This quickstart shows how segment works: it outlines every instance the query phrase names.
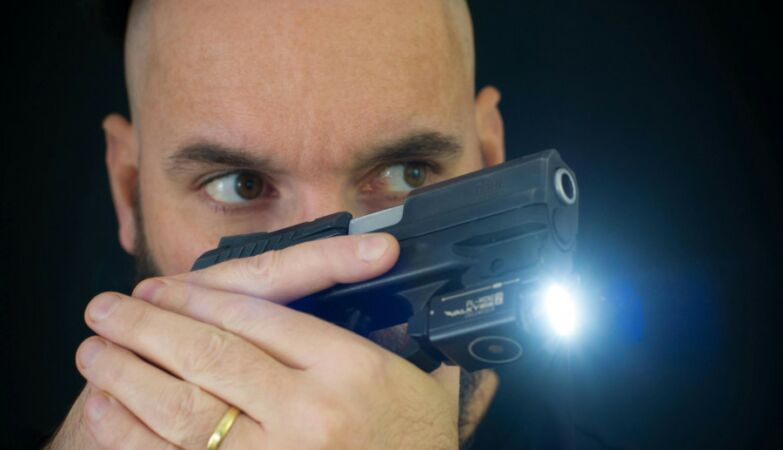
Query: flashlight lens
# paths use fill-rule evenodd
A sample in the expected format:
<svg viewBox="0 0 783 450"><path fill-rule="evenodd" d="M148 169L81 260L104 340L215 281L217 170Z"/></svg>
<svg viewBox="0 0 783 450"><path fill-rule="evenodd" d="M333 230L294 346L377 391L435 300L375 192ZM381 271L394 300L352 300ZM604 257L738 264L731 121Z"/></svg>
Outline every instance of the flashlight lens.
<svg viewBox="0 0 783 450"><path fill-rule="evenodd" d="M577 319L577 315L576 306L571 296L567 290L561 286L557 285L552 285L547 289L545 300L545 311L551 326L555 333L564 337L572 335L575 331Z"/></svg>

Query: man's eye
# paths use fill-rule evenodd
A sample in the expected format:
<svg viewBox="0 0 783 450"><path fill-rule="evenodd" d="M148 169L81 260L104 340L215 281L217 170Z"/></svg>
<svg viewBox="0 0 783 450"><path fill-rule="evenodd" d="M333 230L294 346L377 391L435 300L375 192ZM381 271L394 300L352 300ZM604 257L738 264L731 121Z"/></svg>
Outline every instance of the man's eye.
<svg viewBox="0 0 783 450"><path fill-rule="evenodd" d="M393 192L407 192L425 185L429 174L430 169L426 164L411 162L409 163L397 164L387 167L381 172L380 177L387 187L387 190Z"/></svg>
<svg viewBox="0 0 783 450"><path fill-rule="evenodd" d="M237 172L224 175L213 179L205 185L206 192L213 200L223 203L243 203L255 199L261 195L265 189L265 181L258 175L245 172Z"/></svg>

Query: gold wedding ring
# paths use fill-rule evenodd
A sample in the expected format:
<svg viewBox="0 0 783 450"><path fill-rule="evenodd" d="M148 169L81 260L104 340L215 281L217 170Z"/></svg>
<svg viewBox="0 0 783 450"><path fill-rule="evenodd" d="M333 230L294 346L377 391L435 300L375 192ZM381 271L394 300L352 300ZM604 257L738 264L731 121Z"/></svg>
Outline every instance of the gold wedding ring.
<svg viewBox="0 0 783 450"><path fill-rule="evenodd" d="M215 428L208 441L206 449L209 450L217 450L219 447L222 441L229 431L234 423L240 412L238 408L231 406L221 419Z"/></svg>

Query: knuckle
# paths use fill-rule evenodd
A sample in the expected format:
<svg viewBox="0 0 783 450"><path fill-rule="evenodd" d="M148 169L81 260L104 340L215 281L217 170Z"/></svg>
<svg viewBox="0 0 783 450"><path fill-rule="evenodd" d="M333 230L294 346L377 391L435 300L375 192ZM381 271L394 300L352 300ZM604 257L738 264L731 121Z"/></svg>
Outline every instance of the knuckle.
<svg viewBox="0 0 783 450"><path fill-rule="evenodd" d="M360 342L346 350L344 354L350 362L354 369L350 372L355 374L366 380L380 380L384 379L387 372L388 358L383 352L372 346Z"/></svg>
<svg viewBox="0 0 783 450"><path fill-rule="evenodd" d="M114 386L120 385L127 381L127 361L123 356L124 349L111 342L98 337L90 337L84 342L93 341L102 342L105 346L92 362L89 368L91 382L95 383L95 385L108 390ZM79 357L79 353L83 350L77 350L77 360Z"/></svg>
<svg viewBox="0 0 783 450"><path fill-rule="evenodd" d="M350 253L351 256L345 258L344 261L350 261L354 260L353 239L326 239L321 242L316 242L315 249L315 256L321 263L322 273L330 282L336 282L340 277L340 273L344 271L347 266L341 263L335 264L334 261L339 260L343 260L341 253Z"/></svg>
<svg viewBox="0 0 783 450"><path fill-rule="evenodd" d="M247 259L247 264L243 264L250 279L261 279L268 283L272 282L278 277L283 266L284 251L278 250L272 250Z"/></svg>
<svg viewBox="0 0 783 450"><path fill-rule="evenodd" d="M90 429L96 441L104 448L114 450L124 450L132 448L134 445L131 427L126 423L118 423L110 416L107 421L105 418L101 423L90 425Z"/></svg>
<svg viewBox="0 0 783 450"><path fill-rule="evenodd" d="M163 419L175 440L181 442L191 436L192 432L190 428L194 424L198 411L199 400L202 394L201 390L197 386L189 384L183 384L183 385L168 392L161 400L160 406Z"/></svg>
<svg viewBox="0 0 783 450"><path fill-rule="evenodd" d="M182 371L186 374L195 374L203 372L211 372L215 369L222 370L221 363L229 345L229 335L216 329L211 330L197 338L192 344L193 348L198 349L198 351L190 352L186 352L183 361Z"/></svg>
<svg viewBox="0 0 783 450"><path fill-rule="evenodd" d="M388 362L388 359L385 354L377 349L364 344L360 350L355 352L360 356L360 360L363 364L366 370L375 373L380 371L384 371Z"/></svg>
<svg viewBox="0 0 783 450"><path fill-rule="evenodd" d="M149 328L152 318L150 313L150 309L140 303L133 301L122 301L116 308L116 313L121 313L123 320L120 322L124 324L123 329L127 331L138 333Z"/></svg>
<svg viewBox="0 0 783 450"><path fill-rule="evenodd" d="M264 313L265 305L263 300L257 299L251 300L247 299L243 299L235 302L228 302L221 311L221 317L219 317L220 327L224 329L240 335L252 335L255 328L259 326L259 317L269 315Z"/></svg>
<svg viewBox="0 0 783 450"><path fill-rule="evenodd" d="M242 300L234 302L229 302L221 309L221 313L219 318L221 328L226 330L239 331L244 330L249 326L248 322L252 322L251 318L258 316L251 303L245 300Z"/></svg>
<svg viewBox="0 0 783 450"><path fill-rule="evenodd" d="M112 344L108 344L105 358L103 361L99 361L101 374L98 377L100 382L106 386L117 385L121 385L128 382L128 372L127 360L121 356L123 351Z"/></svg>
<svg viewBox="0 0 783 450"><path fill-rule="evenodd" d="M340 245L348 243L343 241L352 241L349 239L326 239L320 242L316 241L314 244L314 247L317 253L317 257L322 261L329 261L334 258L334 254L342 248L347 247L347 245Z"/></svg>

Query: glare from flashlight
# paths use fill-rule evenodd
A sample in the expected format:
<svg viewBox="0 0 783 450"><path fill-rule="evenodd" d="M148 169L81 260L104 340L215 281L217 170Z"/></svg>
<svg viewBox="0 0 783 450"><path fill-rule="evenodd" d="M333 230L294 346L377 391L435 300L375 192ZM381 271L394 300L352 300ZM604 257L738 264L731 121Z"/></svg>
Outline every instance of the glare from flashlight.
<svg viewBox="0 0 783 450"><path fill-rule="evenodd" d="M546 315L553 330L556 334L562 337L567 337L573 335L576 329L577 323L577 309L573 298L567 289L562 286L554 284L549 287L545 294L545 301L544 305Z"/></svg>

